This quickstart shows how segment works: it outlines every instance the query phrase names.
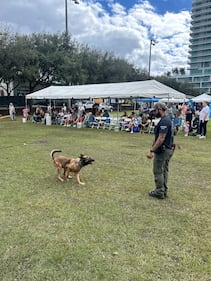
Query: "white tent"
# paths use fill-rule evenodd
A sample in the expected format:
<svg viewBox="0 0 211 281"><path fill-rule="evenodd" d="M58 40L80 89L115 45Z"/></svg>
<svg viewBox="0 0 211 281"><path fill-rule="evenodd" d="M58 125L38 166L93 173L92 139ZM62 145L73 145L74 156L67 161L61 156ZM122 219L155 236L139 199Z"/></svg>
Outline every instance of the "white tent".
<svg viewBox="0 0 211 281"><path fill-rule="evenodd" d="M211 102L211 96L207 94L203 94L201 95L200 95L191 99L193 100L191 101L196 102L203 102L204 101Z"/></svg>
<svg viewBox="0 0 211 281"><path fill-rule="evenodd" d="M35 92L31 94L26 95L26 100L35 99L47 99L51 100L64 99L78 99L101 98L130 98L145 97L168 98L178 98L185 99L185 94L181 93L155 80L149 80L145 81L128 82L118 83L94 84L85 85L69 86L51 86L41 90Z"/></svg>

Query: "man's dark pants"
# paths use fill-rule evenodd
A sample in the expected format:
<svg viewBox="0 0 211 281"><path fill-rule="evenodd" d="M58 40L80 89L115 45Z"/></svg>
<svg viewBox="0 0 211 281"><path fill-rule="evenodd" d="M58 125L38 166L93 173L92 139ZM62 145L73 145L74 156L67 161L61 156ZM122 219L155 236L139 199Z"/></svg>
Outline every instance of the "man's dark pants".
<svg viewBox="0 0 211 281"><path fill-rule="evenodd" d="M204 136L206 136L207 130L207 125L208 121L203 121L205 122L200 121L200 134Z"/></svg>
<svg viewBox="0 0 211 281"><path fill-rule="evenodd" d="M162 195L167 194L168 188L167 184L168 180L168 174L169 168L168 170L169 162L173 154L174 150L166 148L164 152L160 153L161 154L154 153L153 170L154 177L155 183L155 191L158 195Z"/></svg>

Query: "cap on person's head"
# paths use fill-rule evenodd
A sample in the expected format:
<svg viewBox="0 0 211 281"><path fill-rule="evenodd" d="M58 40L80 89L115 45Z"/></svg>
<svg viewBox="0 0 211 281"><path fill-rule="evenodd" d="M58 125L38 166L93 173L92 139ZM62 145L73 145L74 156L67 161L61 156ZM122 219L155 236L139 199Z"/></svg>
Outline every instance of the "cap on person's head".
<svg viewBox="0 0 211 281"><path fill-rule="evenodd" d="M167 108L165 104L161 102L158 102L154 105L153 110L160 109L164 111L166 111Z"/></svg>

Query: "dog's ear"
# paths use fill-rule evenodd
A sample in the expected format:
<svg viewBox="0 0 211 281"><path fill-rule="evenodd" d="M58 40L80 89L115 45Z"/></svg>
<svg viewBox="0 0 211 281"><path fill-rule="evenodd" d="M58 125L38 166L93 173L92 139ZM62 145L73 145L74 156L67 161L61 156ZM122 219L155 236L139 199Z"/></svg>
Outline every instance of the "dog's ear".
<svg viewBox="0 0 211 281"><path fill-rule="evenodd" d="M83 158L85 156L82 154L80 154L80 158Z"/></svg>

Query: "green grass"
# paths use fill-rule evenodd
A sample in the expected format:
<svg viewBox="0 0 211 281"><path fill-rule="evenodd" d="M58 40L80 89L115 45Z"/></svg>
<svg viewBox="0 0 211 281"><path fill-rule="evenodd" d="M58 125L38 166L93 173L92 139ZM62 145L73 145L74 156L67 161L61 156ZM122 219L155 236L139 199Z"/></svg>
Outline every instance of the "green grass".
<svg viewBox="0 0 211 281"><path fill-rule="evenodd" d="M103 130L67 128L56 126L37 125L30 123L23 124L20 117L15 123L7 119L0 120L1 161L0 166L0 281L48 281L158 281L211 281L211 259L210 255L211 243L210 215L211 207L211 182L210 178L211 158L211 123L208 129L208 139L202 140L192 137L185 138L182 133L174 140L182 148L176 150L170 164L169 187L169 198L161 201L148 197L148 191L153 189L152 161L147 159L146 155L152 142L153 136ZM55 148L60 148L64 155L76 157L81 153L90 155L96 160L94 165L85 167L81 172L82 181L86 182L86 186L79 186L74 176L70 181L62 183L56 180L56 171L48 153Z"/></svg>

